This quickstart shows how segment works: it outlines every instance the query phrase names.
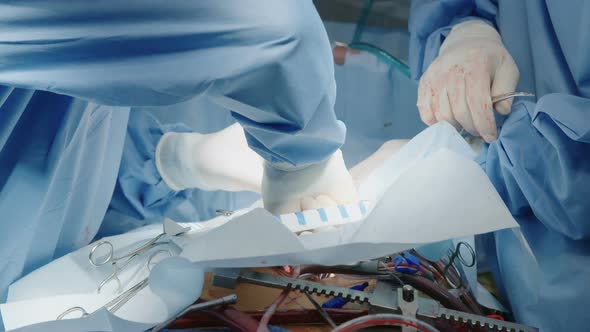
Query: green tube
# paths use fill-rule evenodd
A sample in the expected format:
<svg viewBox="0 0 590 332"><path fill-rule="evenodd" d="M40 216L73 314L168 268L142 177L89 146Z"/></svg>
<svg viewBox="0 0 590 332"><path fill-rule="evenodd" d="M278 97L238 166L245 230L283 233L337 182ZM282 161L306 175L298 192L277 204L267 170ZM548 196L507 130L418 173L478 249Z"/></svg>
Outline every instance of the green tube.
<svg viewBox="0 0 590 332"><path fill-rule="evenodd" d="M367 24L369 15L371 11L373 4L373 0L365 0L365 2L361 15L358 20L356 26L353 38L351 43L356 43L361 41L361 39L363 32L364 28Z"/></svg>
<svg viewBox="0 0 590 332"><path fill-rule="evenodd" d="M366 51L371 53L375 55L382 60L399 71L403 73L406 77L410 78L410 70L408 66L390 54L386 51L376 46L367 43L361 42L354 42L348 45L349 48L354 49Z"/></svg>

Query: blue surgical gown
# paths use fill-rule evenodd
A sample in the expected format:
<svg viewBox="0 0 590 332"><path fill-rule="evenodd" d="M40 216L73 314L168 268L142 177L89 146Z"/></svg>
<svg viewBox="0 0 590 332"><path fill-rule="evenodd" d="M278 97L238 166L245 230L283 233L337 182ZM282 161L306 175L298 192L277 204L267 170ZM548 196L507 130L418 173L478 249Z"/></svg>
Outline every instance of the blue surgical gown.
<svg viewBox="0 0 590 332"><path fill-rule="evenodd" d="M487 236L484 240L493 255L490 260L500 290L509 303L516 319L523 323L539 327L543 331L587 331L587 313L590 306L590 63L590 3L582 1L500 1L495 2L487 1L413 1L409 28L411 33L410 58L414 78L418 79L438 53L438 49L454 24L469 19L485 20L497 28L506 47L517 63L521 75L517 90L536 93L536 100L516 100L512 108L512 113L505 119L497 140L483 148L478 160L519 224L521 230L505 230Z"/></svg>
<svg viewBox="0 0 590 332"><path fill-rule="evenodd" d="M148 0L108 1L25 0L0 2L0 215L0 301L5 299L7 286L20 276L68 252L87 244L94 236L104 216L116 185L129 195L124 202L145 216L167 212L164 201L180 201L186 193L170 193L151 168L150 150L163 130L187 129L162 126L148 118L130 116L133 107L163 107L205 95L221 108L228 109L245 129L249 145L271 163L302 166L322 161L342 145L346 127L334 115L335 85L331 49L321 21L311 1L215 1L152 1ZM155 181L149 184L124 177L130 173ZM136 154L123 156L123 146ZM130 167L119 170L120 163ZM143 158L145 167L139 167Z"/></svg>
<svg viewBox="0 0 590 332"><path fill-rule="evenodd" d="M59 0L55 1L26 0L0 4L0 84L53 92L81 98L101 105L122 106L158 106L174 104L206 92L217 103L231 110L245 129L250 146L270 162L298 166L303 166L323 160L342 145L345 134L344 124L337 120L334 112L335 84L331 50L325 29L311 1L182 1L111 0L94 2Z"/></svg>

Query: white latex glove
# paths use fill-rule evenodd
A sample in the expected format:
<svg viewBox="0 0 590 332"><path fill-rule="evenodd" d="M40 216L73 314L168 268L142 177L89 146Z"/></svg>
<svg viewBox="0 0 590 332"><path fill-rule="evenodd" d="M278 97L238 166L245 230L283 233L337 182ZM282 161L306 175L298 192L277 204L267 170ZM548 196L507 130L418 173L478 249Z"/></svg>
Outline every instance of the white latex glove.
<svg viewBox="0 0 590 332"><path fill-rule="evenodd" d="M378 150L374 152L368 157L360 162L351 169L349 169L354 181L357 185L363 182L379 167L388 159L399 151L403 146L409 142L409 139L395 139L384 142Z"/></svg>
<svg viewBox="0 0 590 332"><path fill-rule="evenodd" d="M263 161L254 151L249 148L242 128L239 124L235 124L220 131L212 134L184 133L169 132L162 136L156 149L156 166L164 181L174 190L178 191L190 188L197 188L208 190L245 191L244 190L260 192L263 169Z"/></svg>
<svg viewBox="0 0 590 332"><path fill-rule="evenodd" d="M341 152L339 149L325 162L298 170L281 170L265 162L262 184L262 194L265 209L276 215L354 202L356 198L356 189L353 180L344 163Z"/></svg>
<svg viewBox="0 0 590 332"><path fill-rule="evenodd" d="M494 28L480 21L475 20L461 23L454 27L442 45L438 57L429 67L422 77L419 84L417 105L419 109L421 118L426 124L431 125L440 121L446 121L458 128L462 127L471 134L481 136L489 143L497 138L497 131L493 111L494 105L497 112L505 115L511 112L512 99L492 104L491 97L514 91L519 79L519 71L512 57L504 47L500 36Z"/></svg>

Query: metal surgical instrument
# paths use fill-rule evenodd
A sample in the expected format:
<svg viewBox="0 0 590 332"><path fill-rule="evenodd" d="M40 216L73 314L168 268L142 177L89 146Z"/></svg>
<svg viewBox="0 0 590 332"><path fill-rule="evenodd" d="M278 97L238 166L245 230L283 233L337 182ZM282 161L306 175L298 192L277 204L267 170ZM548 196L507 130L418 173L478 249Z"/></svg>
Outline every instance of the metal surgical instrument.
<svg viewBox="0 0 590 332"><path fill-rule="evenodd" d="M103 308L109 311L113 314L125 304L138 293L148 285L148 278L146 278L136 284L123 293L113 299L106 304L102 307L97 310L99 310ZM90 314L83 307L75 306L68 309L58 316L55 320L61 320L66 316L74 312L80 312L82 318ZM154 257L163 252L171 255L170 250L158 250L150 255L146 265L151 272L151 264ZM113 278L119 282L119 286L122 286L117 276ZM105 279L106 281L111 280L111 278L112 275ZM104 280L100 285L99 290L105 282Z"/></svg>
<svg viewBox="0 0 590 332"><path fill-rule="evenodd" d="M476 261L476 255L472 245L462 241L458 243L454 249L450 248L447 254L448 261L445 266L443 272L444 277L447 282L451 288L457 289L464 285L463 283L460 271L456 264L457 259L464 267L471 267L475 265ZM453 269L458 277L459 283L458 285L452 282L452 279L449 274L451 268ZM464 258L461 251L461 247L465 247L469 252L470 256L471 256L469 262Z"/></svg>
<svg viewBox="0 0 590 332"><path fill-rule="evenodd" d="M118 274L138 256L158 246L170 244L170 240L160 241L165 235L176 236L184 233L190 230L190 227L181 227L177 224L171 221L166 220L164 224L164 231L143 245L128 253L118 257L114 257L114 247L112 243L106 240L100 241L93 246L89 254L89 262L94 266L98 267L110 263L112 267L112 273L103 280L99 285L97 290L99 294L101 290L110 280L115 280L118 285L118 291L120 292L122 288L122 284ZM147 264L149 269L151 261L155 255L151 255ZM106 252L100 252L106 249ZM172 255L170 251L167 252Z"/></svg>
<svg viewBox="0 0 590 332"><path fill-rule="evenodd" d="M229 304L234 304L237 300L237 296L234 294L232 294L227 296L209 301L193 304L186 308L182 311L168 320L152 328L149 332L158 332L164 329L173 322L177 319L190 312L198 311Z"/></svg>
<svg viewBox="0 0 590 332"><path fill-rule="evenodd" d="M516 97L535 97L535 94L527 92L510 92L512 93L507 93L498 95L496 96L492 96L492 103L494 104L498 102Z"/></svg>
<svg viewBox="0 0 590 332"><path fill-rule="evenodd" d="M507 93L494 96L491 97L492 101L492 104L498 103L498 102L502 101L516 97L535 97L535 94L527 92L509 92L511 93ZM466 135L467 133L466 131L463 127L460 132L461 135Z"/></svg>
<svg viewBox="0 0 590 332"><path fill-rule="evenodd" d="M445 308L435 300L419 297L417 290L408 285L402 288L394 287L388 282L378 281L372 293L356 290L326 285L306 280L290 278L247 270L231 269L217 269L213 276L213 285L218 287L233 288L240 282L278 289L288 289L320 295L338 297L351 300L352 302L369 304L369 312L380 313L400 313L405 316L412 317L427 321L440 320L455 323L460 323L468 327L481 328L485 331L530 332L538 332L538 329L515 323Z"/></svg>
<svg viewBox="0 0 590 332"><path fill-rule="evenodd" d="M125 304L138 293L148 285L148 278L146 278L141 281L126 291L107 303L102 307L96 310L106 309L113 314ZM79 306L75 306L68 309L59 315L55 320L60 320L64 318L68 315L75 312L80 312L82 317L88 316L89 314L84 308Z"/></svg>

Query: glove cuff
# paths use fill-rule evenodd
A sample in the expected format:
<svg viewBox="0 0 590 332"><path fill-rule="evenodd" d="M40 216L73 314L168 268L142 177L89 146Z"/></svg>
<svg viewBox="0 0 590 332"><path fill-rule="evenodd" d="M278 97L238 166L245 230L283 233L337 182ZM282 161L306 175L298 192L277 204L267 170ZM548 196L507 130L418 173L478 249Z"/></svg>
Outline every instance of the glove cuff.
<svg viewBox="0 0 590 332"><path fill-rule="evenodd" d="M298 173L307 170L308 173L310 170L324 168L330 161L335 160L340 161L341 159L343 164L343 157L340 148L331 155L326 159L318 163L309 165L299 166L294 166L290 164L284 163L271 163L265 160L264 166L266 174L273 176L277 176Z"/></svg>
<svg viewBox="0 0 590 332"><path fill-rule="evenodd" d="M190 188L199 188L207 190L206 186L200 181L193 162L193 153L195 145L202 141L203 135L196 133L186 133L168 132L162 136L156 148L155 158L157 169L165 183L173 190L178 191L184 190Z"/></svg>
<svg viewBox="0 0 590 332"><path fill-rule="evenodd" d="M468 41L480 41L498 43L502 45L501 37L494 27L480 20L470 20L458 24L454 26L446 39L440 49L439 54L443 54L445 50Z"/></svg>

